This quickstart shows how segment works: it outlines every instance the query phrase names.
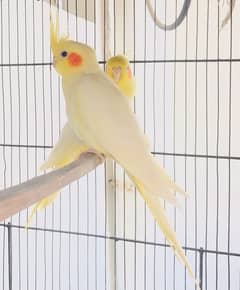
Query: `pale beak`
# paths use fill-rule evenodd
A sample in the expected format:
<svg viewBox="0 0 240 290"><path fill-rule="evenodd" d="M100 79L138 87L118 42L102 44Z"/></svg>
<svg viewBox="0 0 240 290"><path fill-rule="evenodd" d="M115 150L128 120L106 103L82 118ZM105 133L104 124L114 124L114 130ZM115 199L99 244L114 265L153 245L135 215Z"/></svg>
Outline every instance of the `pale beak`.
<svg viewBox="0 0 240 290"><path fill-rule="evenodd" d="M118 82L120 78L121 74L121 67L119 66L117 67L113 67L112 70L112 75L115 82Z"/></svg>

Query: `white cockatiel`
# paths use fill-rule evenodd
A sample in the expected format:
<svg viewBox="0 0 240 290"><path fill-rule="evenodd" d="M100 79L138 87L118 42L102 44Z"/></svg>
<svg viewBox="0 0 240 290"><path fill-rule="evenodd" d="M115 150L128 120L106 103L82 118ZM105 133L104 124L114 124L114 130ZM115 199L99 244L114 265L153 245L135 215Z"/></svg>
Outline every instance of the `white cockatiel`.
<svg viewBox="0 0 240 290"><path fill-rule="evenodd" d="M83 145L100 155L103 154L107 157L112 158L124 168L142 195L154 217L158 223L170 245L174 248L175 253L187 268L192 277L194 276L182 249L177 240L176 236L169 223L162 204L163 199L176 206L176 200L175 191L181 192L186 197L186 193L178 186L174 183L164 170L156 161L150 153L150 148L145 136L139 126L135 116L130 107L129 102L122 94L117 86L100 68L96 59L95 51L87 45L59 37L57 28L51 23L51 46L54 58L54 66L56 70L62 78L62 83L68 120L68 125L74 134L74 138L85 141Z"/></svg>
<svg viewBox="0 0 240 290"><path fill-rule="evenodd" d="M115 160L121 165L133 176L143 184L146 189L154 195L161 197L174 204L176 203L175 191L179 191L184 194L186 193L179 188L153 158L146 140L137 123L135 116L132 112L128 102L121 94L119 90L116 86L101 70L98 65L91 49L84 45L69 41L64 41L65 45L61 45L65 52L68 54L67 50L75 50L74 54L81 53L82 64L78 66L84 68L83 72L77 71L76 67L73 67L73 73L69 75L64 73L61 62L65 63L65 59L56 59L55 64L56 70L61 73L66 104L66 108L69 124L76 135L79 139L83 139L89 147Z"/></svg>
<svg viewBox="0 0 240 290"><path fill-rule="evenodd" d="M55 169L65 166L80 157L80 155L89 149L87 145L86 146L83 140L77 137L67 122L62 130L58 141L55 145L50 154L47 160L41 165L40 170ZM115 82L122 93L128 100L130 103L133 99L135 94L135 79L132 73L130 66L129 61L126 56L122 55L117 55L108 59L106 66L106 73L110 79L111 79ZM57 193L53 193L35 204L28 219L26 225L26 229L31 221L34 215L38 210L42 210L54 202L54 201L58 195ZM134 189L131 183L125 181L125 185L123 182L124 181L116 180L112 182L116 189L121 190L125 189L128 193Z"/></svg>
<svg viewBox="0 0 240 290"><path fill-rule="evenodd" d="M42 165L40 169L45 170L51 168L59 168L68 164L77 159L80 155L82 153L88 149L88 146L84 144L84 140L77 138L77 137L67 122L62 130L58 141L55 145L48 158ZM122 55L118 55L112 57L108 59L106 66L106 73L110 79L111 79L115 82L122 93L124 98L125 96L130 102L133 100L135 93L135 79L132 73L127 57Z"/></svg>

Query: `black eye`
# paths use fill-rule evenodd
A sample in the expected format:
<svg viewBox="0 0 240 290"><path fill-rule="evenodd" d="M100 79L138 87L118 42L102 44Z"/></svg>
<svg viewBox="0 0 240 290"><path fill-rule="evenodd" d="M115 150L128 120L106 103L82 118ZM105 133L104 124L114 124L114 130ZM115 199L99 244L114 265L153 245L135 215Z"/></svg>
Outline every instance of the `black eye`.
<svg viewBox="0 0 240 290"><path fill-rule="evenodd" d="M68 53L66 52L68 51L62 51L61 54L62 57L66 57Z"/></svg>

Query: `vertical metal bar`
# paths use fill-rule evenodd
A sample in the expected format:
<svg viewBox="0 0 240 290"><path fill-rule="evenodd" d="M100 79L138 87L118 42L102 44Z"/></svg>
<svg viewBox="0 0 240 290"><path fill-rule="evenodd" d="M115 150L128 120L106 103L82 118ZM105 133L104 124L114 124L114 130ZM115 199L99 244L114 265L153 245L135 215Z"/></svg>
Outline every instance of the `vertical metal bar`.
<svg viewBox="0 0 240 290"><path fill-rule="evenodd" d="M184 150L185 154L187 154L188 148L188 119L187 115L188 107L188 64L186 60L188 59L188 12L186 16L185 45L186 49L185 51L185 55L184 76L184 94L185 92L184 100L184 104L185 108L184 113L185 111L184 126ZM187 200L185 200L185 210L184 214L185 218L185 224L184 226L185 230L184 241L185 247L187 246L188 236L187 218L188 216L188 207ZM185 155L184 160L184 188L187 193L187 168L188 170L187 163L187 158ZM187 284L186 282L187 278L187 274L186 269L185 267L184 280L184 289L186 290L187 288ZM185 255L187 255L187 251L185 249Z"/></svg>
<svg viewBox="0 0 240 290"><path fill-rule="evenodd" d="M87 236L86 243L87 241L86 250L87 259L86 264L86 270L87 284L86 289L89 290L89 282L90 278L89 263L90 265L89 258L89 252L90 254L89 247L89 236ZM85 27L85 43L88 44L88 2L89 1L85 0L85 3L84 8L85 6L84 15L85 19L84 23ZM87 182L87 202L86 200L87 206L87 219L86 221L87 233L89 233L89 211L90 213L89 206L89 193L90 195L89 188L89 175L86 176Z"/></svg>
<svg viewBox="0 0 240 290"><path fill-rule="evenodd" d="M197 248L198 246L198 192L199 190L197 186L198 176L198 169L197 162L198 160L196 154L197 156L198 142L198 134L197 134L199 126L198 118L199 114L198 106L199 98L198 86L199 80L198 66L198 62L196 61L195 66L195 84L194 82L195 88L195 92L194 117L194 127L195 125L194 132L194 152L195 156L194 161L194 195L195 193L194 200L195 198L194 205L195 216L194 219L195 224L194 243L194 247ZM197 61L198 57L199 45L199 1L197 0L196 5L196 38L195 45L196 43L195 52L195 58ZM197 273L197 253L196 251L195 258L195 276Z"/></svg>
<svg viewBox="0 0 240 290"><path fill-rule="evenodd" d="M12 229L10 221L7 225L8 233L8 237L7 235L8 239L8 270L9 286L9 290L10 290L14 289L12 287Z"/></svg>
<svg viewBox="0 0 240 290"><path fill-rule="evenodd" d="M112 236L116 236L116 202L115 197L116 193L114 188L113 183L115 179L114 168L114 163L111 159L107 159L105 164L106 184L106 234ZM116 275L117 271L116 266L116 240L106 240L106 270L108 274L106 277L107 286L105 287L110 290L116 290ZM104 0L104 13L103 17L104 33L104 60L106 61L107 58L110 57L112 45L111 39L112 37L111 25L113 25L113 21L111 13L111 8L114 7L114 0Z"/></svg>
<svg viewBox="0 0 240 290"><path fill-rule="evenodd" d="M144 93L143 106L144 106L143 125L144 133L146 133L146 87L146 69L147 49L147 20L147 11L146 0L145 0L144 13L144 34L143 38L144 46L143 53L144 51L144 60L143 69L144 73L143 78L143 89ZM144 247L144 290L147 290L147 256L146 258L147 252L146 244L147 234L147 225L146 218L147 220L146 209L146 203L144 203L144 242L145 240Z"/></svg>
<svg viewBox="0 0 240 290"><path fill-rule="evenodd" d="M42 108L43 118L43 143L45 147L46 145L46 103L45 99L46 91L45 86L46 88L45 81L45 77L44 79L45 71L44 66L41 67L42 83L42 102L43 110ZM46 231L44 231L43 238L43 256L44 272L43 270L44 275L44 279L43 283L44 287L43 289L46 290L47 288L47 250ZM44 37L44 13L43 2L42 0L41 7L41 28L42 56L41 54L42 59L42 63L44 63L45 56L44 51L44 44L45 46ZM46 229L47 225L47 217L46 206L44 209L44 229ZM44 148L43 151L44 160L46 160L46 148Z"/></svg>
<svg viewBox="0 0 240 290"><path fill-rule="evenodd" d="M216 110L217 110L216 124L217 128L216 141L216 154L218 157L219 153L220 127L220 64L219 60L220 52L220 9L219 4L218 2L217 15L218 20L217 43L217 60L218 58L217 65L217 106ZM220 182L219 175L219 162L218 158L216 158L216 190L217 194L216 199L217 212L216 213L216 237L215 242L216 252L218 252L219 244L219 200L220 202L219 193L219 184L220 186L219 180ZM216 290L218 290L218 276L219 278L218 269L218 263L219 259L218 258L218 254L216 254L216 260L215 264L216 272L216 281L215 285Z"/></svg>
<svg viewBox="0 0 240 290"><path fill-rule="evenodd" d="M153 68L153 81L152 85L153 87L153 138L154 142L153 147L154 153L156 150L156 103L156 99L158 96L156 93L156 83L157 79L156 68L156 64L154 61ZM154 60L156 59L157 49L157 38L156 40L157 34L157 27L155 23L156 21L157 1L158 0L154 0L154 45L154 49L153 54ZM156 257L157 249L156 245L154 245L154 249L153 266L153 289L156 290L156 276L157 278L156 271L156 263L157 259ZM155 220L154 225L154 243L156 243L157 228L157 224Z"/></svg>
<svg viewBox="0 0 240 290"><path fill-rule="evenodd" d="M58 268L58 289L60 290L62 289L61 278L62 270L61 272L62 266L62 234L63 233L59 232L59 242L58 255L59 259ZM58 126L59 130L58 135L60 135L61 129L61 91L60 78L58 75ZM60 191L59 206L59 231L63 230L62 229L62 196ZM57 3L57 17L61 16L60 15L60 1L58 0Z"/></svg>
<svg viewBox="0 0 240 290"><path fill-rule="evenodd" d="M207 26L206 47L206 62L205 67L206 79L205 77L206 85L206 95L205 99L206 111L206 123L205 127L206 145L205 143L206 149L206 154L208 157L209 149L209 99L208 101L209 96L208 92L209 88L209 82L208 84L209 76L209 71L208 73L209 67L208 63L209 51L209 28L210 24L209 23L210 13L209 0L207 2L207 13L206 17L207 19ZM205 225L205 247L207 250L208 246L208 232L209 226L208 227L209 206L209 193L208 195L209 189L209 176L208 178L209 172L209 160L210 159L206 158L206 187L206 209L205 214L206 218ZM206 254L205 263L205 290L207 290L208 280L208 263L207 256Z"/></svg>
<svg viewBox="0 0 240 290"><path fill-rule="evenodd" d="M97 170L95 170L95 233L97 236L98 232L98 218L97 220L98 214L98 209L97 205L98 201L97 196L98 191L97 188ZM95 290L98 290L98 240L96 237L95 242ZM95 3L94 6L95 8Z"/></svg>
<svg viewBox="0 0 240 290"><path fill-rule="evenodd" d="M33 78L34 104L34 119L33 124L35 129L34 138L34 142L35 146L36 146L38 141L38 137L37 128L38 124L37 117L37 77L36 68L34 64L33 69ZM39 231L35 230L34 237L35 242L34 249L34 258L35 262L34 269L34 289L37 290L37 286L38 278L37 276L38 272L38 232ZM32 27L33 25L32 38L33 51L32 62L35 63L36 61L36 44L35 39L36 33L35 35L36 28L35 23L36 25L35 14L35 3L33 0L32 11ZM36 177L37 174L37 166L38 156L37 147L36 147L35 147L34 154L34 162L35 168L34 173ZM38 227L38 214L36 211L36 227Z"/></svg>
<svg viewBox="0 0 240 290"><path fill-rule="evenodd" d="M162 94L163 102L163 152L166 152L166 86L167 88L166 79L166 64L167 52L167 32L165 29L164 33L163 50L163 59L165 60L163 66L163 90ZM164 290L167 290L167 248L165 245L164 250ZM164 21L166 24L167 18L167 0L165 0L164 3ZM163 166L164 168L166 164L165 160L166 162L165 154L163 157ZM164 208L166 208L166 203L164 200ZM166 239L164 239L164 242L166 246Z"/></svg>
<svg viewBox="0 0 240 290"><path fill-rule="evenodd" d="M230 1L231 16L230 21L230 41L229 54L230 58L229 65L229 97L228 112L229 116L228 123L228 128L229 132L228 137L228 152L230 158L231 155L232 147L232 145L231 147L232 139L232 125L231 127L232 121L232 66L233 46L233 37L232 8L232 1ZM231 159L229 158L228 163L228 209L227 228L228 226L227 234L227 238L228 240L227 245L227 249L228 253L230 252L231 244L231 191L232 187L231 180L232 182L231 173L232 172L231 165ZM231 289L231 266L230 255L228 255L228 289Z"/></svg>
<svg viewBox="0 0 240 290"><path fill-rule="evenodd" d="M50 66L50 75L49 79L50 85L50 100L51 118L51 144L52 147L54 142L53 131L53 93L52 66ZM51 234L51 275L50 273L51 279L51 285L52 289L55 289L55 280L56 280L54 276L54 254L55 236L53 231ZM56 228L54 226L55 222L54 218L55 214L55 203L52 203L51 207L52 209L52 225L51 223L52 229ZM50 11L52 11L52 1L54 0L50 0ZM49 46L49 59L51 59L51 49Z"/></svg>
<svg viewBox="0 0 240 290"><path fill-rule="evenodd" d="M101 21L102 27L101 31L103 34L103 55L104 61L106 58L106 16L106 0L103 0L102 12L101 16ZM108 212L107 207L107 192L109 184L108 185L107 172L107 165L105 162L105 169L104 167L105 173L105 214L104 212L105 225L104 230L106 236L107 233L107 216ZM105 270L104 268L105 275L104 280L105 278L105 290L107 290L108 286L107 277L107 241L105 238Z"/></svg>
<svg viewBox="0 0 240 290"><path fill-rule="evenodd" d="M13 141L13 101L12 92L13 88L12 83L12 70L11 66L8 67L9 87L9 95L10 115L10 126L9 124L10 132L10 142L12 145ZM11 6L12 1L9 1L8 4L7 8L8 18L8 24L7 22L8 30L8 61L10 65L12 57L11 50L12 49L11 42L11 29L12 25L11 21L11 17L10 15L12 7ZM10 184L12 187L13 183L13 150L11 147L10 152L10 164L11 168L10 173Z"/></svg>
<svg viewBox="0 0 240 290"><path fill-rule="evenodd" d="M125 242L126 236L126 189L125 191L126 183L126 174L124 171L123 176L123 235L124 239L123 246L123 258L124 270L123 268L124 276L123 274L124 284L123 282L124 289L127 289L127 269L126 250L126 240ZM126 0L124 0L123 3L123 51L125 55L126 53ZM115 42L116 42L116 33L114 30L115 39L114 37ZM116 46L116 43L113 45Z"/></svg>
<svg viewBox="0 0 240 290"><path fill-rule="evenodd" d="M71 290L71 242L71 233L70 235L71 229L71 225L72 221L71 214L71 207L72 195L71 184L69 184L68 187L68 192L69 200L68 211L69 221L68 226L69 230L68 237L68 289ZM67 30L68 36L70 33L70 20L69 9L70 9L69 5L69 0L66 1L67 22ZM88 249L89 245L89 240L87 237L87 265L86 269L87 273L87 290L89 289L88 285L89 281L89 277L88 273L89 269L88 265L89 257L89 253ZM85 12L84 10L85 16L85 41L87 44L87 4L85 0ZM89 232L88 229L88 217L89 219L88 212L89 205L88 198L89 195L88 190L88 185L89 187L88 179L88 175L87 178L87 232Z"/></svg>
<svg viewBox="0 0 240 290"><path fill-rule="evenodd" d="M136 6L137 0L133 0L133 31L134 29L133 36L133 70L135 76L136 68ZM134 274L133 272L134 288L132 289L136 290L137 288L137 245L138 244L134 243ZM135 188L134 197L134 238L136 241L137 237L137 193ZM134 96L134 113L136 113L136 100Z"/></svg>
<svg viewBox="0 0 240 290"><path fill-rule="evenodd" d="M177 70L177 65L176 61L177 51L177 30L175 26L174 45L174 87L173 106L174 106L173 111L173 151L175 155L176 149L176 90ZM173 261L173 289L176 290L176 258L174 254ZM174 181L176 181L176 158L174 155L173 160L173 165L174 177ZM177 221L177 212L175 207L174 212L174 229L176 233ZM177 8L178 10L177 0L175 2L175 19L177 19Z"/></svg>
<svg viewBox="0 0 240 290"><path fill-rule="evenodd" d="M4 144L5 144L6 136L6 122L5 101L5 93L4 74L4 70L2 66L1 69L1 93L2 105L1 103L2 109L2 113L1 111L2 119L2 125L3 123L2 130L2 139ZM4 34L3 36L4 31L3 26L4 28L3 13L3 4L1 0L0 2L0 22L1 42L1 63L3 63L4 56L3 49L3 44ZM4 290L5 284L5 243L6 229L4 225L3 232L3 240L2 255L3 259L1 264L3 276L2 281L2 286ZM3 164L1 164L3 168L3 177L4 175L3 184L3 188L6 188L6 183L7 167L7 163L5 146L3 146ZM5 226L5 222L4 220L4 224Z"/></svg>
<svg viewBox="0 0 240 290"><path fill-rule="evenodd" d="M199 253L199 285L202 290L203 290L202 285L203 287L203 267L204 251L202 247L201 246Z"/></svg>
<svg viewBox="0 0 240 290"><path fill-rule="evenodd" d="M28 147L29 141L29 118L28 109L29 105L28 88L28 69L26 65L25 67L25 100L26 112L25 116L26 126L26 133L25 138L26 136L26 143ZM24 21L25 41L24 43L25 47L25 61L27 64L28 58L28 48L27 44L28 42L27 23L28 20L27 15L27 0L25 0L24 5L24 15L25 21ZM26 273L27 285L26 290L29 290L29 234L27 229L26 236L26 261L27 259L26 268ZM26 148L26 161L27 179L29 179L29 151L27 147ZM26 221L28 218L28 210L27 208L26 215Z"/></svg>
<svg viewBox="0 0 240 290"><path fill-rule="evenodd" d="M22 128L21 119L21 100L22 96L21 91L20 73L19 64L17 67L17 81L16 85L18 90L18 97L17 101L18 105L18 142L20 145L21 139L21 132ZM20 61L19 42L20 35L19 37L19 4L17 0L16 2L16 39L17 43L16 47L17 51L17 63L18 65ZM19 227L18 232L18 249L19 261L18 265L19 279L19 290L21 290L21 281L22 277L21 262L21 231ZM21 175L22 177L21 170L21 149L19 146L18 151L18 163L19 179L19 183L21 183ZM18 223L20 227L21 221L21 211L18 215Z"/></svg>
<svg viewBox="0 0 240 290"><path fill-rule="evenodd" d="M111 236L116 236L116 213L115 192L114 187L112 182L110 182L115 180L114 175L114 165L113 161L108 159L106 162L106 207L107 205L106 214L107 214L106 218L107 226L106 231L107 229L107 234ZM116 290L116 241L113 239L107 241L107 270L109 274L107 280L108 284L108 288L106 289L112 290Z"/></svg>
<svg viewBox="0 0 240 290"><path fill-rule="evenodd" d="M80 290L80 281L81 277L80 270L80 240L81 242L80 235L78 236L77 245L77 289ZM79 179L77 182L77 232L80 232L80 188ZM75 0L75 9L76 16L75 20L76 24L75 29L75 33L76 41L78 41L78 2L79 1ZM96 24L94 20L95 26ZM95 27L94 30L95 32ZM97 290L97 288L95 289ZM95 40L95 37L94 38Z"/></svg>

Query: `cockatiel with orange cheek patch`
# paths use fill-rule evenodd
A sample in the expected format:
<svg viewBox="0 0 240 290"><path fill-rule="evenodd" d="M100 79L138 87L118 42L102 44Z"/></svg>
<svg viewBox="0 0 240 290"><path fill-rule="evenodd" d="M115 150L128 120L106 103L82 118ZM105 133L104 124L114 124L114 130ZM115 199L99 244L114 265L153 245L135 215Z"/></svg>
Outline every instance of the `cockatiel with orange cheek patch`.
<svg viewBox="0 0 240 290"><path fill-rule="evenodd" d="M84 143L83 139L79 140L67 122L62 130L60 137L57 143L54 147L47 161L44 162L40 169L45 170L51 168L58 168L62 167L79 158L80 154L87 150L89 148ZM128 59L122 55L112 57L107 61L106 68L106 72L110 79L111 79L115 82L122 93L123 97L127 97L131 101L135 94L135 79L131 71Z"/></svg>
<svg viewBox="0 0 240 290"><path fill-rule="evenodd" d="M120 55L118 55L111 58L107 61L106 70L107 75L111 78L112 78L119 88L124 96L128 97L129 100L132 100L135 94L136 88L135 79L132 73L130 66L129 61L126 56Z"/></svg>
<svg viewBox="0 0 240 290"><path fill-rule="evenodd" d="M84 140L85 145L92 150L113 159L124 168L138 189L173 249L178 258L182 261L187 268L191 276L194 277L183 251L177 240L176 236L169 223L162 204L163 199L175 205L177 203L175 193L176 190L186 196L186 193L178 186L174 183L164 170L156 161L150 153L150 148L143 133L138 124L135 116L131 109L127 98L124 98L121 92L117 86L100 68L96 59L95 51L87 45L59 37L58 30L51 23L51 46L54 58L54 67L61 77L69 126L79 140Z"/></svg>
<svg viewBox="0 0 240 290"><path fill-rule="evenodd" d="M78 138L75 134L67 122L61 132L60 137L50 154L48 160L44 162L40 168L40 170L55 169L62 167L72 162L78 158L83 152L87 151L88 147L84 142L84 140ZM122 93L124 98L125 96L130 100L132 100L135 94L135 80L132 74L128 59L124 55L119 55L110 58L107 62L106 67L107 67L106 72L110 79L111 79L115 82ZM42 210L54 202L58 194L57 192L47 197L35 204L33 208L26 224L26 228L29 225L34 215L38 210ZM119 187L123 188L123 186L120 186L123 182L117 180L116 182ZM128 185L125 187L131 189L131 185Z"/></svg>
<svg viewBox="0 0 240 290"><path fill-rule="evenodd" d="M167 174L154 159L150 153L150 149L145 137L137 123L136 118L131 109L127 98L124 98L118 86L105 74L101 70L97 62L94 50L87 45L59 37L58 29L51 23L51 46L54 58L54 66L56 70L62 78L62 83L66 106L66 110L68 119L68 125L78 140L84 140L84 145L92 151L97 152L115 160L124 168L136 186L163 232L167 240L173 249L177 257L183 262L193 279L194 275L172 228L168 221L166 214L162 205L162 199L176 205L176 201L175 190L185 195L187 194L175 184Z"/></svg>

